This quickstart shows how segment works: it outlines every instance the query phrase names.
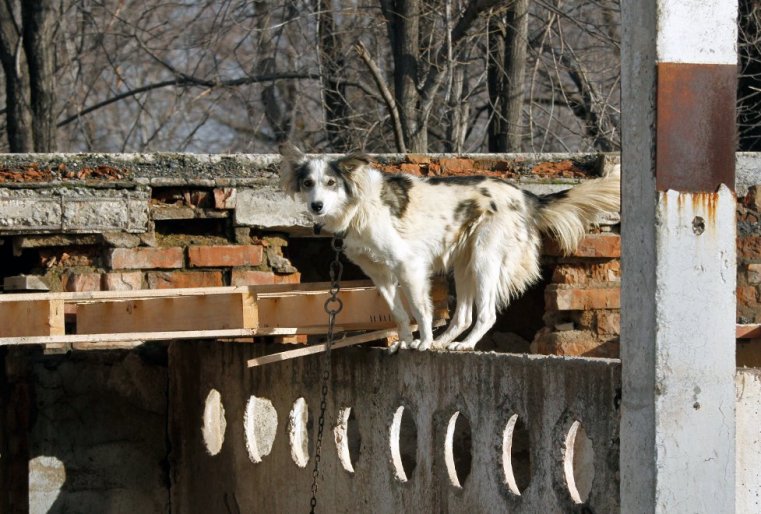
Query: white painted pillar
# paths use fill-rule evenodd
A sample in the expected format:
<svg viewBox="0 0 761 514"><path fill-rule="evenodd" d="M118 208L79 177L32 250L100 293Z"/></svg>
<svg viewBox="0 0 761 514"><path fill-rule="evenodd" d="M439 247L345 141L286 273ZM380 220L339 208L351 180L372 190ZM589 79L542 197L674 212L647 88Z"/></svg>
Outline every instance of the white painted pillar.
<svg viewBox="0 0 761 514"><path fill-rule="evenodd" d="M623 378L621 441L621 511L625 513L733 513L735 509L735 216L734 182L737 0L638 0L622 2L622 102L623 106L622 173L623 210L622 219L622 354Z"/></svg>

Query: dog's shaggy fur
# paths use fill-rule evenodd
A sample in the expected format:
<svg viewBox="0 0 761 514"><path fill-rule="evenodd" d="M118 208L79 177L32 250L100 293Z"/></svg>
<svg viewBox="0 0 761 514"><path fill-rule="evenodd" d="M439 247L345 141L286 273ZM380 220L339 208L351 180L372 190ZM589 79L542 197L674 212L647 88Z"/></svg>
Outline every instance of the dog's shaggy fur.
<svg viewBox="0 0 761 514"><path fill-rule="evenodd" d="M565 252L573 251L584 236L586 227L601 212L619 212L620 187L618 174L590 181L559 193L537 196L498 179L477 176L420 178L415 176L385 174L371 167L365 155L353 155L333 160L318 158L308 159L291 144L282 145L281 185L286 192L303 202L316 223L331 232L343 234L346 255L371 278L391 308L398 326L400 345L425 350L431 347L470 351L495 323L497 312L541 277L539 265L541 234L547 234L556 239ZM434 341L432 332L432 306L429 293L431 275L452 271L454 275L458 304L447 330ZM419 328L420 339L413 340L409 316L404 307L400 293L405 296ZM454 342L472 323L474 303L476 308L475 324L462 342Z"/></svg>

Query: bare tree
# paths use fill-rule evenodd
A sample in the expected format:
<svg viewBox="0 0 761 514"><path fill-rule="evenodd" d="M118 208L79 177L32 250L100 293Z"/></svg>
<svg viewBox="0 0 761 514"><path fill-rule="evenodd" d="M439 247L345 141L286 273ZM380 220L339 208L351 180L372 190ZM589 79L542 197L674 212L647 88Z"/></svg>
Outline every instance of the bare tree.
<svg viewBox="0 0 761 514"><path fill-rule="evenodd" d="M56 123L56 109L53 61L54 36L56 27L53 3L45 0L23 0L21 6L23 45L28 63L34 146L35 152L51 152L57 150Z"/></svg>
<svg viewBox="0 0 761 514"><path fill-rule="evenodd" d="M28 97L29 93L29 81L24 69L26 65L26 61L22 45L22 34L21 23L16 14L21 11L15 2L3 1L0 4L0 56L5 78L5 97L6 129L10 152L28 152L33 150L34 146L31 128L31 114Z"/></svg>
<svg viewBox="0 0 761 514"><path fill-rule="evenodd" d="M22 16L21 1L0 1L0 57L5 85L1 93L6 106L0 125L7 141L0 150L133 151L271 152L279 140L292 139L310 151L346 151L351 150L417 152L611 150L620 146L618 128L618 0L354 0L345 3L340 0L196 0L179 4L153 0L62 0L53 4L37 0L23 2L28 16ZM52 29L47 5L57 6Z"/></svg>
<svg viewBox="0 0 761 514"><path fill-rule="evenodd" d="M489 94L492 115L489 122L489 130L488 151L493 152L520 151L523 135L522 118L524 103L524 80L527 61L527 47L529 12L529 0L515 0L505 9L492 13L489 18L489 63L488 72Z"/></svg>

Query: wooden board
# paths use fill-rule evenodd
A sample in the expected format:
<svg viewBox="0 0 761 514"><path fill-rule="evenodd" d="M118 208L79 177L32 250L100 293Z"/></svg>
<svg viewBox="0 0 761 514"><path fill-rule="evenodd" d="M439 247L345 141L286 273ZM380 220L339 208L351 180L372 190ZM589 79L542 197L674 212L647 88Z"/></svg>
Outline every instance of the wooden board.
<svg viewBox="0 0 761 514"><path fill-rule="evenodd" d="M260 329L293 328L322 325L327 326L327 316L324 306L329 297L329 292L303 292L274 295L258 294ZM356 329L375 330L394 327L395 323L389 307L375 287L340 289L338 297L343 303L343 307L336 317L336 323L347 330ZM447 318L446 302L442 302L441 295L436 295L434 318Z"/></svg>
<svg viewBox="0 0 761 514"><path fill-rule="evenodd" d="M736 324L736 339L752 339L761 338L761 324Z"/></svg>
<svg viewBox="0 0 761 514"><path fill-rule="evenodd" d="M257 309L254 295L246 292L241 293L202 295L162 298L144 298L129 300L110 300L79 304L77 311L77 334L107 334L137 332L159 332L238 329L257 329Z"/></svg>
<svg viewBox="0 0 761 514"><path fill-rule="evenodd" d="M49 336L65 334L64 323L64 304L62 300L48 299L41 299L31 301L23 300L0 302L0 337ZM20 298L25 295L12 295Z"/></svg>

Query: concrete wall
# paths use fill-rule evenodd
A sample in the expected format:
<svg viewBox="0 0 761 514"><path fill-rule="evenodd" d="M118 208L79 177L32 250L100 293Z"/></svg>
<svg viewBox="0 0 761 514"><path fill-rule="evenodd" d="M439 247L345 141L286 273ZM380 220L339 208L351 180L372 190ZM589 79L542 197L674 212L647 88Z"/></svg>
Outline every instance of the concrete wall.
<svg viewBox="0 0 761 514"><path fill-rule="evenodd" d="M86 513L156 513L169 511L168 448L166 425L167 401L167 378L165 353L159 348L156 354L146 348L140 351L80 352L71 354L43 355L40 351L11 354L6 361L14 363L16 369L5 388L11 391L4 408L14 407L16 412L7 412L1 440L6 451L0 458L0 475L5 474L11 489L0 490L0 512L28 512L32 514L71 512ZM26 419L12 421L10 417L20 415Z"/></svg>
<svg viewBox="0 0 761 514"><path fill-rule="evenodd" d="M618 512L618 407L620 399L620 364L613 360L482 354L453 354L406 352L391 357L378 350L348 349L335 352L319 481L318 510L322 512L604 512ZM241 512L295 512L308 510L313 461L311 456L319 407L321 360L316 356L247 370L246 359L254 355L255 346L201 342L172 344L170 351L170 428L173 511L178 513ZM530 454L530 481L519 497L506 484L502 456L504 430L513 413L525 424L530 443L515 441L516 475L525 470L526 458ZM289 414L298 398L304 398L308 407L309 461L303 469L293 460L289 434L300 432L289 425ZM394 467L389 438L393 417L401 405L411 414L417 429L417 449L409 444L410 426L401 423L401 461L407 463L407 482L400 481ZM351 407L354 418L349 421L349 445L354 472L349 474L340 464L333 433L339 408ZM454 429L452 461L459 464L460 489L450 482L444 443L449 419L457 412L469 421L470 437L464 429ZM260 399L248 416L252 434L258 435L259 463L252 462L247 451L243 413L252 394ZM585 504L574 503L564 475L564 454L576 472L577 486L582 495L592 486ZM590 441L577 435L576 458L564 450L573 421L579 420ZM211 390L218 390L221 406L204 407ZM413 470L408 464L411 458L417 461ZM516 480L525 487L524 474ZM222 415L224 428L217 424Z"/></svg>

